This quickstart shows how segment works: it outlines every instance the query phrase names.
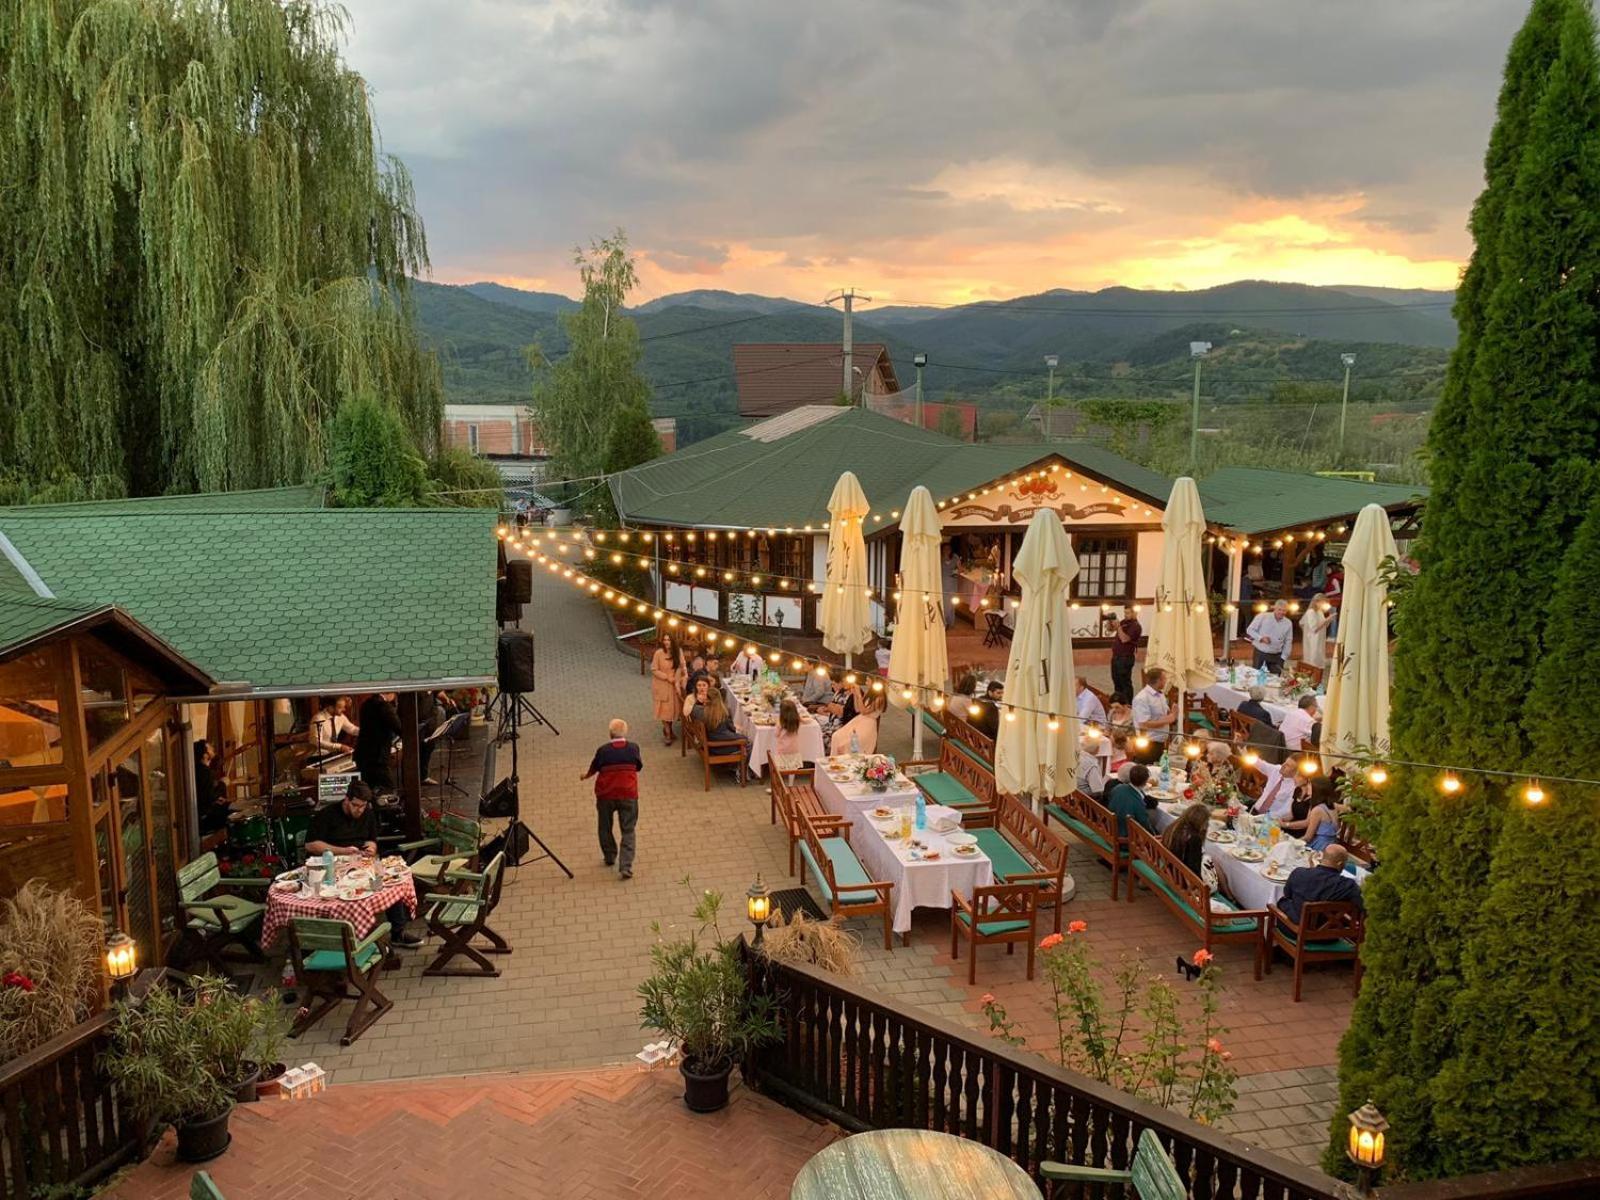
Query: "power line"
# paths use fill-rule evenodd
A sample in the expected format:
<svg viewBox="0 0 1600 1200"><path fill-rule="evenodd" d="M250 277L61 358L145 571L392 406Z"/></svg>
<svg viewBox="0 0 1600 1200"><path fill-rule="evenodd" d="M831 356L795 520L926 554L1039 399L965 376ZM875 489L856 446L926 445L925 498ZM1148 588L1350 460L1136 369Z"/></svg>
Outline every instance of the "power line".
<svg viewBox="0 0 1600 1200"><path fill-rule="evenodd" d="M907 300L897 302L896 306L946 309L972 309L1066 315L1160 318L1218 316L1267 316L1287 319L1304 315L1355 315L1454 307L1454 297L1431 301L1359 304L1346 306L1259 309L1237 308L1177 308L1165 309L1087 308L1027 305L1005 300L993 301L949 302Z"/></svg>

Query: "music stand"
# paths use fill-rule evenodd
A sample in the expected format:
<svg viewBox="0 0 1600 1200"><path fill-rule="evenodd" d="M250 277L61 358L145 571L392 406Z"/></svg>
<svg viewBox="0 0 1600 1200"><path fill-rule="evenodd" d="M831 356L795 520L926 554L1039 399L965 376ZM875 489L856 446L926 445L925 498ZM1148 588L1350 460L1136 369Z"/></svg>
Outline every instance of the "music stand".
<svg viewBox="0 0 1600 1200"><path fill-rule="evenodd" d="M462 712L452 716L442 723L425 740L425 744L435 744L446 738L446 762L444 771L438 782L440 806L444 806L444 790L449 788L463 798L470 798L468 792L457 784L453 776L453 760L456 738L468 728L471 716L470 712Z"/></svg>

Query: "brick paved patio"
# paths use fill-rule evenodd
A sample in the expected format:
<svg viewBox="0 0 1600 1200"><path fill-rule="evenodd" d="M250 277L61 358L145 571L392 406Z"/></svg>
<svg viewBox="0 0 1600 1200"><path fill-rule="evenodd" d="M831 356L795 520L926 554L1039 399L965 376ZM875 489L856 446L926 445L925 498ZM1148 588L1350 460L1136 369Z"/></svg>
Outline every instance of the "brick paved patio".
<svg viewBox="0 0 1600 1200"><path fill-rule="evenodd" d="M601 609L573 588L536 574L530 623L538 638L538 706L562 730L524 729L521 768L525 817L576 873L571 882L550 862L531 863L509 874L497 926L515 946L498 979L425 979L419 973L429 954L412 950L382 984L396 1006L352 1048L337 1046L344 1011L333 1013L286 1051L292 1061L315 1060L331 1070L336 1085L425 1076L588 1067L625 1062L643 1045L634 988L647 970L652 922L684 923L693 900L680 881L724 891L737 926L742 895L758 871L774 888L796 885L787 877L784 835L769 823L767 789L756 781L742 790L726 776L704 792L699 764L661 746L636 656L617 652ZM1226 1036L1244 1080L1238 1109L1225 1127L1306 1163L1319 1156L1332 1110L1335 1046L1350 1013L1349 968L1307 974L1304 1003L1291 1005L1286 968L1256 984L1245 951L1224 947ZM1043 983L1023 981L1022 959L986 950L975 989L948 956L948 917L937 909L918 912L909 946L885 952L875 935L864 939L862 983L944 1017L986 1029L977 997L995 991L1037 1048L1049 1032ZM623 883L599 861L590 785L578 781L610 717L627 718L645 753L636 876ZM1086 920L1098 956L1109 968L1124 950L1171 974L1174 956L1194 950L1193 940L1147 891L1134 904L1109 902L1108 874L1079 848L1069 866L1078 886L1069 917ZM909 758L909 721L893 712L885 726L885 751ZM475 793L478 753L457 754L458 775Z"/></svg>
<svg viewBox="0 0 1600 1200"><path fill-rule="evenodd" d="M304 1102L261 1102L235 1110L230 1150L205 1168L229 1200L373 1200L507 1196L572 1200L619 1200L644 1196L707 1200L785 1200L794 1176L809 1157L838 1136L834 1128L816 1123L739 1086L728 1109L710 1116L694 1116L683 1105L677 1071L612 1068L579 1073L491 1076L409 1083L340 1085ZM185 1200L194 1170L159 1153L101 1194L110 1200Z"/></svg>

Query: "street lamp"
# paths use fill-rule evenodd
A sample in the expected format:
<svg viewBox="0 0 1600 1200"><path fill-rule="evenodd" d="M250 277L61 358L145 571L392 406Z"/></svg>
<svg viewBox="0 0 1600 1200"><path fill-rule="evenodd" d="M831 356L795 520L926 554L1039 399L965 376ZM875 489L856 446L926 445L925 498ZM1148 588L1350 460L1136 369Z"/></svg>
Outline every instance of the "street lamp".
<svg viewBox="0 0 1600 1200"><path fill-rule="evenodd" d="M1346 426L1346 417L1349 393L1351 370L1356 360L1356 356L1352 353L1343 353L1340 358L1344 368L1343 394L1341 404L1338 443L1338 465L1343 466Z"/></svg>
<svg viewBox="0 0 1600 1200"><path fill-rule="evenodd" d="M1198 433L1200 414L1200 389L1201 367L1203 359L1212 347L1212 343L1205 341L1190 341L1190 355L1194 362L1194 374L1192 408L1191 443L1189 460L1190 470L1194 469L1197 462Z"/></svg>
<svg viewBox="0 0 1600 1200"><path fill-rule="evenodd" d="M137 945L126 932L116 931L108 939L105 957L107 973L113 985L114 990L124 984L137 973Z"/></svg>
<svg viewBox="0 0 1600 1200"><path fill-rule="evenodd" d="M927 363L927 353L919 352L914 354L913 363L916 371L915 394L915 422L920 429L923 424L923 369Z"/></svg>
<svg viewBox="0 0 1600 1200"><path fill-rule="evenodd" d="M759 873L747 893L747 917L755 927L754 943L759 945L762 940L765 926L771 915L771 896Z"/></svg>
<svg viewBox="0 0 1600 1200"><path fill-rule="evenodd" d="M1381 1170L1384 1161L1385 1139L1389 1124L1370 1099L1361 1107L1347 1115L1350 1125L1347 1155L1358 1170L1358 1188L1363 1195L1371 1194L1373 1180Z"/></svg>

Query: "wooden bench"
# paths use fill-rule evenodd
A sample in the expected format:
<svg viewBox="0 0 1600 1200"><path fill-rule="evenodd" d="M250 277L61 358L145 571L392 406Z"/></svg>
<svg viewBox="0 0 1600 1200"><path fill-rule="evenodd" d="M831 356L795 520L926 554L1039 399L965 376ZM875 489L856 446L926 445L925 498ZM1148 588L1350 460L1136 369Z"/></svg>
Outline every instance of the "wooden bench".
<svg viewBox="0 0 1600 1200"><path fill-rule="evenodd" d="M803 839L802 821L807 818L821 825L838 825L848 831L848 821L827 812L810 781L814 778L814 768L802 768L785 771L779 769L774 755L769 751L768 772L774 822L781 816L787 837L789 853L789 875L795 874L795 852L797 844Z"/></svg>
<svg viewBox="0 0 1600 1200"><path fill-rule="evenodd" d="M1018 797L1002 794L996 809L975 810L964 817L963 828L977 839L978 848L990 859L996 884L1034 884L1039 903L1051 903L1054 908L1054 931L1060 933L1065 875L1069 852L1066 843Z"/></svg>
<svg viewBox="0 0 1600 1200"><path fill-rule="evenodd" d="M837 823L836 817L825 821L801 818L801 883L806 884L808 867L827 904L830 915L843 919L881 915L885 949L892 950L892 882L872 880L849 845L848 827Z"/></svg>
<svg viewBox="0 0 1600 1200"><path fill-rule="evenodd" d="M912 760L902 764L905 768L933 766L934 770L910 776L930 802L957 809L990 808L995 806L997 793L992 770L974 754L951 737L941 743L939 759Z"/></svg>
<svg viewBox="0 0 1600 1200"><path fill-rule="evenodd" d="M730 765L735 766L741 788L746 785L748 772L747 755L750 749L744 738L708 740L703 723L686 716L683 720L683 739L685 750L691 747L697 751L704 767L704 790L710 791L713 766Z"/></svg>
<svg viewBox="0 0 1600 1200"><path fill-rule="evenodd" d="M1194 928L1208 953L1217 944L1244 944L1253 947L1255 979L1260 980L1265 957L1267 913L1263 910L1242 910L1226 897L1213 893L1205 881L1168 850L1158 838L1131 820L1128 825L1130 862L1129 901L1133 901L1137 883L1142 882L1151 888L1169 909Z"/></svg>
<svg viewBox="0 0 1600 1200"><path fill-rule="evenodd" d="M953 712L947 712L944 717L945 730L944 739L957 741L974 756L992 769L995 752L995 742L993 738L979 730L963 715Z"/></svg>
<svg viewBox="0 0 1600 1200"><path fill-rule="evenodd" d="M1073 832L1100 859L1111 869L1111 899L1117 899L1119 877L1127 873L1129 860L1127 836L1119 832L1117 816L1087 793L1076 790L1054 803L1045 805L1045 820L1054 819Z"/></svg>
<svg viewBox="0 0 1600 1200"><path fill-rule="evenodd" d="M1275 903L1269 906L1267 971L1271 970L1271 947L1281 949L1290 957L1293 965L1293 1002L1300 1002L1303 969L1306 964L1349 961L1354 963L1353 991L1359 992L1362 969L1359 953L1364 937L1364 914L1350 902L1319 901L1303 903L1298 923L1289 919Z"/></svg>
<svg viewBox="0 0 1600 1200"><path fill-rule="evenodd" d="M1046 1161L1039 1164L1040 1177L1047 1180L1092 1185L1121 1185L1132 1190L1140 1200L1186 1200L1188 1190L1173 1161L1161 1144L1155 1132L1147 1128L1141 1133L1133 1160L1128 1170L1069 1165Z"/></svg>

